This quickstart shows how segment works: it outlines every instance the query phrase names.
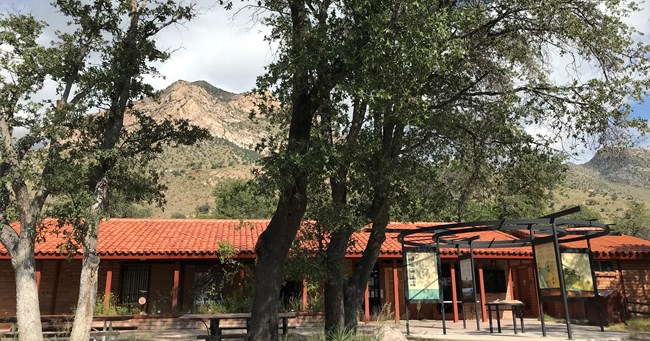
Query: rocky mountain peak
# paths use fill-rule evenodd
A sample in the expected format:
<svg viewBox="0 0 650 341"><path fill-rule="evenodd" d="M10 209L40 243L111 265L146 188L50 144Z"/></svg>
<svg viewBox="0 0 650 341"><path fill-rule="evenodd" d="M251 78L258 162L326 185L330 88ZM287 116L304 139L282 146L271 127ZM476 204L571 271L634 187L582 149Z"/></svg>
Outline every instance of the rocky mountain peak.
<svg viewBox="0 0 650 341"><path fill-rule="evenodd" d="M650 187L650 149L646 148L611 148L613 149L602 150L598 151L592 159L583 165L584 166L599 173L606 179L613 182L622 183L637 186Z"/></svg>
<svg viewBox="0 0 650 341"><path fill-rule="evenodd" d="M268 122L262 119L255 123L250 120L250 113L256 110L259 99L252 94L235 94L216 87L203 80L192 82L181 80L175 82L161 92L158 99L148 98L134 104L135 109L142 111L157 119L169 118L180 119L186 119L198 126L205 128L215 137L227 140L242 148L252 149L268 129Z"/></svg>

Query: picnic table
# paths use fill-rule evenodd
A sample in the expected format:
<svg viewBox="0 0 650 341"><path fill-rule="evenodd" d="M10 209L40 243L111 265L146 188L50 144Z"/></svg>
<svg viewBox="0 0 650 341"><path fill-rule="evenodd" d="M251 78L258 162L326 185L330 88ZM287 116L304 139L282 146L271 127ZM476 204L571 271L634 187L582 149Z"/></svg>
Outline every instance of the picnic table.
<svg viewBox="0 0 650 341"><path fill-rule="evenodd" d="M64 325L74 320L74 315L41 315L40 319L43 326L43 335L57 337L64 336L69 334L69 330L65 330ZM133 317L129 315L117 315L113 316L94 316L93 321L103 322L103 326L101 330L92 329L91 336L98 337L102 336L102 341L106 341L107 336L113 339L120 333L113 329L113 321L122 321L131 319ZM0 333L0 335L12 337L18 333L16 317L0 317L0 323L6 323L10 324L10 330L4 333Z"/></svg>
<svg viewBox="0 0 650 341"><path fill-rule="evenodd" d="M220 340L226 338L242 338L247 336L250 322L251 314L249 313L220 313L216 314L185 314L179 318L192 321L200 321L205 325L209 335L200 335L197 337L210 340ZM283 335L287 334L288 327L288 319L297 317L295 312L290 312L288 313L278 313L278 318L282 320L282 326L281 326ZM245 320L245 325L222 325L221 322L228 320ZM224 334L223 330L245 330L247 333L231 334Z"/></svg>
<svg viewBox="0 0 650 341"><path fill-rule="evenodd" d="M490 333L493 333L492 314L493 308L496 312L497 327L498 333L501 333L500 314L500 308L511 309L513 322L514 334L517 334L517 325L516 318L519 314L521 325L521 332L524 333L524 326L523 315L524 303L520 301L516 300L494 300L496 301L487 302L485 304L488 312Z"/></svg>

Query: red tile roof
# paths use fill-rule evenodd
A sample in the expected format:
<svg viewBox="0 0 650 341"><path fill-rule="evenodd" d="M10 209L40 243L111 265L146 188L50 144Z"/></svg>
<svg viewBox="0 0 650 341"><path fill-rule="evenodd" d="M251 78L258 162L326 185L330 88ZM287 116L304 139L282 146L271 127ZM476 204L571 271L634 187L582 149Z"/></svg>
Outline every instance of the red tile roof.
<svg viewBox="0 0 650 341"><path fill-rule="evenodd" d="M268 224L269 220L227 220L205 219L109 219L101 223L99 231L98 252L102 258L162 259L177 258L213 258L218 255L219 243L224 241L231 243L238 252L238 257L254 257L254 249L258 238ZM615 257L650 256L650 241L627 236L607 236L592 240L592 248L600 258ZM56 229L56 220L48 219L44 221L45 241L36 244L36 258L61 258L60 247L64 237L53 233ZM391 223L384 243L381 249L381 258L401 258L401 245L397 239L397 234L389 229L414 229L420 227L433 225L435 223ZM475 249L476 257L531 258L532 254L529 247ZM366 227L352 236L352 242L348 252L348 257L360 257L368 241L369 234ZM501 240L517 240L514 236L498 231L487 231L470 234L466 236L478 235L480 241ZM451 248L443 250L443 256L449 257L456 252ZM7 252L0 244L0 258L8 258ZM575 242L581 244L570 247L584 247L584 242Z"/></svg>
<svg viewBox="0 0 650 341"><path fill-rule="evenodd" d="M602 259L610 259L633 258L645 257L650 256L650 241L626 235L608 235L592 239L590 241L592 251L595 257ZM577 242L564 243L560 244L564 247L573 248L586 248L587 244L586 241L575 241Z"/></svg>

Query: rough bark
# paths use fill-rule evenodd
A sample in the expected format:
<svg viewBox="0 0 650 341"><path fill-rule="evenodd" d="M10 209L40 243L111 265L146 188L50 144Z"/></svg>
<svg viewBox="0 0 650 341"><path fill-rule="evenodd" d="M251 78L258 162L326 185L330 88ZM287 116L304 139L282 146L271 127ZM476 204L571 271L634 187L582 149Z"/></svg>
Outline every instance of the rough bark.
<svg viewBox="0 0 650 341"><path fill-rule="evenodd" d="M332 334L336 335L345 329L345 305L344 305L346 277L344 260L349 239L352 233L351 229L341 228L331 234L326 256L326 278L324 286L325 306L325 329L326 335Z"/></svg>
<svg viewBox="0 0 650 341"><path fill-rule="evenodd" d="M87 223L83 234L82 245L84 249L78 299L70 340L75 341L84 341L89 339L97 294L97 288L98 272L100 260L96 250L100 218L103 211L108 192L109 181L107 175L117 162L113 156L102 160L100 166L97 170L95 187L93 193L95 201L88 211ZM136 40L139 26L140 14L147 4L146 0L141 1L131 0L130 24L126 36L126 50L124 55L118 56L126 67L121 70L112 92L111 101L111 106L107 113L107 118L104 126L100 150L112 150L119 141L124 125L124 118L128 102L131 96L131 83L137 72L137 63L130 54L138 49Z"/></svg>
<svg viewBox="0 0 650 341"><path fill-rule="evenodd" d="M345 324L347 330L356 330L360 308L365 288L371 272L377 261L382 245L386 238L385 233L390 218L388 213L390 206L389 200L390 188L390 180L385 178L379 180L373 194L372 202L367 215L372 223L369 239L360 261L346 285L345 298ZM381 163L387 167L394 167L402 146L402 139L404 132L404 125L393 122L391 113L396 109L391 107L386 113L387 118L381 130L382 141Z"/></svg>
<svg viewBox="0 0 650 341"><path fill-rule="evenodd" d="M386 238L385 233L388 222L386 219L373 224L371 234L367 245L360 262L357 266L353 274L348 281L345 292L345 322L346 330L356 330L358 322L358 318L365 288L369 277L375 265L379 255L381 247Z"/></svg>
<svg viewBox="0 0 650 341"><path fill-rule="evenodd" d="M349 240L354 230L347 226L339 226L331 233L329 243L326 252L325 264L326 268L326 277L324 286L325 308L325 335L340 335L345 329L345 287L346 283L345 262L345 256ZM351 165L351 159L342 160L336 174L330 178L330 183L332 203L335 212L343 212L347 206L348 176ZM351 125L343 146L344 154L352 154L354 149L358 144L358 138L365 116L367 104L357 98L353 103L353 112ZM333 136L335 129L329 125L327 130L328 142L333 145Z"/></svg>
<svg viewBox="0 0 650 341"><path fill-rule="evenodd" d="M277 208L266 230L261 234L256 246L257 260L254 283L255 287L252 306L251 326L249 332L248 341L266 340L278 341L278 323L277 314L280 290L284 277L284 265L291 245L301 224L307 205L307 171L298 165L286 167L287 184L280 189L280 196ZM318 107L315 100L318 96L318 88L309 84L309 69L296 72L292 77L292 101L291 117L286 154L299 159L308 154L313 118ZM303 1L292 1L290 5L294 44L298 47L309 27L306 6ZM291 53L298 61L300 53L297 49Z"/></svg>
<svg viewBox="0 0 650 341"><path fill-rule="evenodd" d="M18 339L22 341L36 341L43 340L42 333L42 327L40 317L40 307L38 295L38 288L36 280L34 254L34 246L33 239L27 238L21 238L13 249L11 261L15 276L16 290L16 311L17 325L19 334Z"/></svg>
<svg viewBox="0 0 650 341"><path fill-rule="evenodd" d="M97 242L98 220L93 220L89 225L85 232L84 245L84 252L80 277L80 283L78 300L76 308L73 326L70 337L70 341L84 341L89 339L97 294L97 289L98 271L100 260L96 251Z"/></svg>

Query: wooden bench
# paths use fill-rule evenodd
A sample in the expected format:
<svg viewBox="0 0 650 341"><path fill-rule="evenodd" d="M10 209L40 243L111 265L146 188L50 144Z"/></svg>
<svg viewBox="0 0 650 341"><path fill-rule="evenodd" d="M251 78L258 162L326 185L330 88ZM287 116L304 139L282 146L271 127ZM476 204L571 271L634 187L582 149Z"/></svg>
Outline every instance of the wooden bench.
<svg viewBox="0 0 650 341"><path fill-rule="evenodd" d="M71 315L43 315L41 318L43 334L44 338L50 340L69 340L71 324L75 317ZM122 321L131 319L133 316L127 315L125 316L97 316L93 317L93 321L103 322L102 330L92 329L90 335L92 339L96 340L100 337L102 341L109 339L114 340L119 335L119 331L113 330L112 321ZM12 341L18 334L16 325L17 321L16 317L0 318L0 323L12 323L10 331L6 332L0 333L0 338L10 338Z"/></svg>
<svg viewBox="0 0 650 341"><path fill-rule="evenodd" d="M250 313L227 313L223 314L187 314L180 317L182 319L201 321L206 327L208 334L206 335L198 335L196 339L209 340L216 340L236 338L246 338L248 335L248 327L251 315ZM277 318L282 320L278 327L281 330L283 335L287 333L288 329L296 327L288 325L288 319L297 317L295 313L279 313ZM221 320L244 320L246 324L225 325L221 325ZM239 330L244 332L236 333L223 333L223 331L231 331L234 330Z"/></svg>

